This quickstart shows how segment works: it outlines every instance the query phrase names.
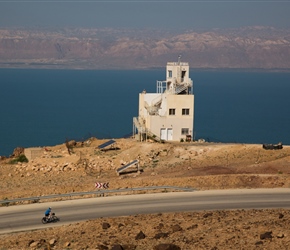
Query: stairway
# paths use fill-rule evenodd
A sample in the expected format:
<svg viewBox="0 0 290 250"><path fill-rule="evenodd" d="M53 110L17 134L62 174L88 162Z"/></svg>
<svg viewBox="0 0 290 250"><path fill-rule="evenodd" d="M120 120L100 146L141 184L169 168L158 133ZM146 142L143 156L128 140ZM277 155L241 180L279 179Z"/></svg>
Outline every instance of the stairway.
<svg viewBox="0 0 290 250"><path fill-rule="evenodd" d="M187 89L189 87L185 85L181 85L177 87L176 86L174 93L174 94L178 94Z"/></svg>
<svg viewBox="0 0 290 250"><path fill-rule="evenodd" d="M162 142L161 138L156 135L150 131L150 130L145 127L141 125L137 117L134 117L133 120L133 122L138 131L139 134L145 133L146 134L146 138L149 138L157 142Z"/></svg>
<svg viewBox="0 0 290 250"><path fill-rule="evenodd" d="M160 106L162 102L162 95L157 96L155 99L153 99L151 103L153 104L149 105L145 100L144 106L150 115L158 115L158 111L160 108Z"/></svg>

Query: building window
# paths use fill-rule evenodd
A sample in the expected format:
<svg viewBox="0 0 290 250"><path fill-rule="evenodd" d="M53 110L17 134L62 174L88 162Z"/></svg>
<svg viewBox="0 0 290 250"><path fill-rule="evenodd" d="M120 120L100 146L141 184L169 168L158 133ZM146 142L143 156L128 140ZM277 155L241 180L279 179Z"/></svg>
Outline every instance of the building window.
<svg viewBox="0 0 290 250"><path fill-rule="evenodd" d="M181 130L181 134L184 135L188 135L189 133L189 128L182 128Z"/></svg>
<svg viewBox="0 0 290 250"><path fill-rule="evenodd" d="M169 109L169 115L175 115L175 109Z"/></svg>
<svg viewBox="0 0 290 250"><path fill-rule="evenodd" d="M181 81L183 82L186 75L186 71L182 71Z"/></svg>
<svg viewBox="0 0 290 250"><path fill-rule="evenodd" d="M189 109L185 108L186 109L182 109L182 115L189 115Z"/></svg>
<svg viewBox="0 0 290 250"><path fill-rule="evenodd" d="M168 77L171 78L172 78L172 71L170 69L168 72Z"/></svg>

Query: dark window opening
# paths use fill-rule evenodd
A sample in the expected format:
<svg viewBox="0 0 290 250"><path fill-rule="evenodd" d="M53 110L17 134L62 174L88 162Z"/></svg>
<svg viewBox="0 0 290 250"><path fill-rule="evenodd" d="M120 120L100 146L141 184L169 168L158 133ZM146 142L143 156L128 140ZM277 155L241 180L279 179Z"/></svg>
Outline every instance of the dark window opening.
<svg viewBox="0 0 290 250"><path fill-rule="evenodd" d="M175 115L175 109L169 109L169 115Z"/></svg>
<svg viewBox="0 0 290 250"><path fill-rule="evenodd" d="M183 109L182 110L182 115L189 115L189 109L185 109L187 108Z"/></svg>
<svg viewBox="0 0 290 250"><path fill-rule="evenodd" d="M182 128L181 130L181 134L184 135L188 135L189 133L189 128Z"/></svg>

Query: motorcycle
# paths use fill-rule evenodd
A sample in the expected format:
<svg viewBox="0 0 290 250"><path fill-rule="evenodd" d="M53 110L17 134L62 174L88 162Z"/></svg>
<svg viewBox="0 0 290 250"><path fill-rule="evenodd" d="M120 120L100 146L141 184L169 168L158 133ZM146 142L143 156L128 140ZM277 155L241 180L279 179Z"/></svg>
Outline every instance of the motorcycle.
<svg viewBox="0 0 290 250"><path fill-rule="evenodd" d="M44 224L49 223L53 223L61 220L54 214L56 213L52 213L51 217L44 216L42 219L42 223Z"/></svg>

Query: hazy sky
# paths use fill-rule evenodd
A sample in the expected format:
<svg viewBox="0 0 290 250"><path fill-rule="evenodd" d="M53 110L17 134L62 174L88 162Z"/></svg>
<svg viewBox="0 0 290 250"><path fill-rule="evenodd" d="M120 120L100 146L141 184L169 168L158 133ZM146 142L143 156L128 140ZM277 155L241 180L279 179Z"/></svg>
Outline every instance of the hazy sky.
<svg viewBox="0 0 290 250"><path fill-rule="evenodd" d="M106 0L101 1L95 0L20 0L0 0L0 27L86 27L90 28L93 27L100 28L104 27L123 28L191 29L226 28L234 27L251 26L271 26L285 28L290 26L290 0L279 1L249 0L230 0L232 1L203 0L199 1L187 0L166 1L162 0L140 0L130 1L114 0L116 1Z"/></svg>

